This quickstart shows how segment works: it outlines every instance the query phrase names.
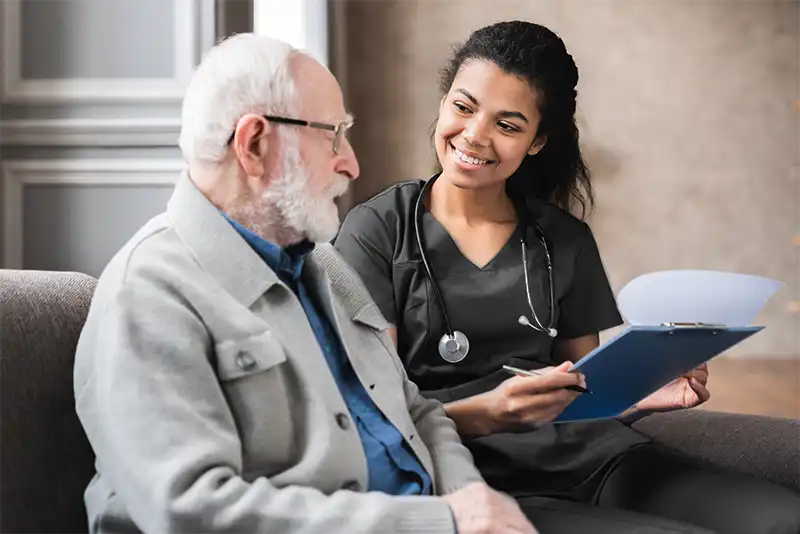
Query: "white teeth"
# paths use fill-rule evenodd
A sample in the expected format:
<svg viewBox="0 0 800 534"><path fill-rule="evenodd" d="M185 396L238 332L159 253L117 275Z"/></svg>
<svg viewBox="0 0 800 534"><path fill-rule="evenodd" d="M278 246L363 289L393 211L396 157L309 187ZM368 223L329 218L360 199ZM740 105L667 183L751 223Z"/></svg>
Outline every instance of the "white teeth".
<svg viewBox="0 0 800 534"><path fill-rule="evenodd" d="M465 154L456 148L454 148L455 153L458 158L467 163L474 165L485 165L488 161L472 157Z"/></svg>

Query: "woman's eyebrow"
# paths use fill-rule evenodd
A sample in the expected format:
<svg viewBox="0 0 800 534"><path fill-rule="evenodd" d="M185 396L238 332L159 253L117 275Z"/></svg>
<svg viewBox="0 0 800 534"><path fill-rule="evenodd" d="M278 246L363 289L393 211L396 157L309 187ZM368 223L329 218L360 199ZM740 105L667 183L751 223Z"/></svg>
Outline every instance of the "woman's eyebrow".
<svg viewBox="0 0 800 534"><path fill-rule="evenodd" d="M502 118L518 118L526 123L529 123L529 121L525 115L518 111L506 111L498 112L498 116ZM476 98L472 95L465 89L461 88L457 88L454 92L459 93L463 95L475 105L478 106L479 104Z"/></svg>

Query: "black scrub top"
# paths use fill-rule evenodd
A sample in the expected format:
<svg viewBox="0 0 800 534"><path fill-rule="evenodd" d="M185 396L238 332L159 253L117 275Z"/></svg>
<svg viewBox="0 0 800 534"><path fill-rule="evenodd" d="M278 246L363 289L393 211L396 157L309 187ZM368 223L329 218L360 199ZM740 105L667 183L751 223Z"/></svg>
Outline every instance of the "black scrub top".
<svg viewBox="0 0 800 534"><path fill-rule="evenodd" d="M481 268L463 256L448 231L423 207L420 225L428 260L440 289L452 328L467 334L471 347L465 359L455 364L445 361L438 352L438 342L445 330L444 319L421 260L414 227L414 207L424 182L417 180L398 183L350 210L334 244L347 262L358 272L386 319L398 327L398 352L410 377L426 396L449 402L488 391L510 377L501 368L503 364L529 369L558 365L552 354L554 339L517 322L521 314L534 321L527 300L523 274L521 232L527 232L527 265L532 303L541 324L550 324L548 280L544 249L534 229L518 227L496 256ZM528 471L523 490L556 495L575 486L624 450L647 439L616 420L544 425L524 434L501 434L467 441L479 467L490 482L509 492L519 485L521 472ZM553 323L560 339L576 338L621 324L621 319L590 227L556 207L543 202L529 201L528 210L544 231L552 259L555 309Z"/></svg>

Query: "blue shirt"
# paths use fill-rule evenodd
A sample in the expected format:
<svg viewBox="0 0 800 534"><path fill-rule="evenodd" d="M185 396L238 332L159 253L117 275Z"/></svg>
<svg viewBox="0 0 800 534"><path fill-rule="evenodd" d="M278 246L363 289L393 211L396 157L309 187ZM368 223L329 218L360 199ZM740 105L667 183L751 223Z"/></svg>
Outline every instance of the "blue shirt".
<svg viewBox="0 0 800 534"><path fill-rule="evenodd" d="M302 273L305 258L314 245L306 241L283 249L259 236L232 219L228 219L234 227L275 272L280 279L298 296L333 375L358 430L367 460L369 476L369 490L395 495L431 495L431 479L416 456L408 447L399 431L383 414L375 404L358 378L339 338L317 301L316 296L312 296L303 280Z"/></svg>

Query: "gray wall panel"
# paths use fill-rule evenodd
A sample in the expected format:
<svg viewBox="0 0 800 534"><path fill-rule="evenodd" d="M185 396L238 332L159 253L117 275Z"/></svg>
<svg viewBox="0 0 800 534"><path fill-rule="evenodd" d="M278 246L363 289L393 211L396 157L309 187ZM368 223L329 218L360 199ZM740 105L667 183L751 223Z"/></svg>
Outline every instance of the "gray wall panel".
<svg viewBox="0 0 800 534"><path fill-rule="evenodd" d="M164 210L172 190L172 186L75 186L27 185L24 191L24 265L26 269L59 270L73 270L98 276L111 258L147 220Z"/></svg>
<svg viewBox="0 0 800 534"><path fill-rule="evenodd" d="M22 33L21 66L23 79L94 78L171 78L174 71L174 33L175 19L174 4L163 0L38 0L21 2Z"/></svg>
<svg viewBox="0 0 800 534"><path fill-rule="evenodd" d="M11 90L0 105L0 161L11 178L0 196L20 201L0 207L0 268L13 265L28 269L73 270L98 275L110 257L151 216L163 210L173 186L153 184L177 174L182 157L177 147L181 101L169 84L186 72L187 62L194 64L215 40L215 0L25 0L13 5L0 0L0 7L19 30L19 42L8 40L15 46L0 58L20 67L20 81L12 76ZM148 98L123 87L152 89ZM134 85L143 79L154 79L156 84ZM91 94L81 93L81 88L90 87ZM81 80L82 85L69 84L71 80Z"/></svg>

